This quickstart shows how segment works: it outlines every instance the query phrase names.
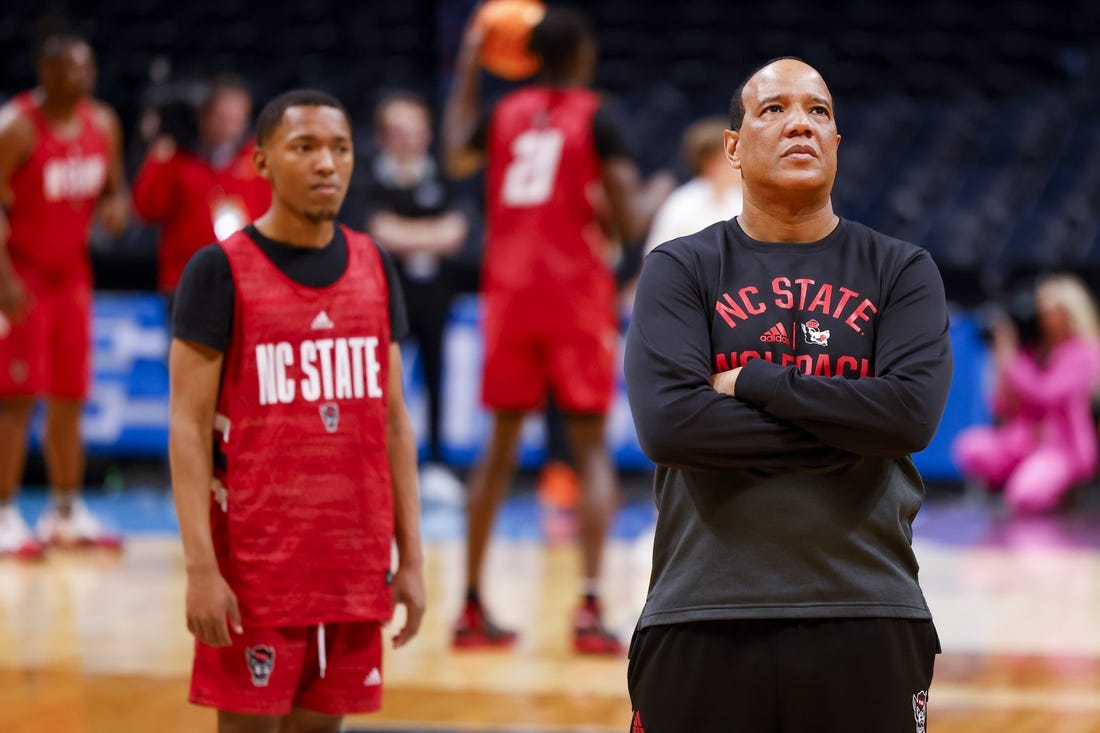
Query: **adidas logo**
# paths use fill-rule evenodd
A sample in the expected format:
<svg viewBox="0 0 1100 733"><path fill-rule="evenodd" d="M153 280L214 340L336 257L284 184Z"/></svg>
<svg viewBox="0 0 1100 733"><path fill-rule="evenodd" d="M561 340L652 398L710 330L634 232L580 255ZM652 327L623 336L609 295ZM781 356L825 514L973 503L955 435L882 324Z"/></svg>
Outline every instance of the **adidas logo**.
<svg viewBox="0 0 1100 733"><path fill-rule="evenodd" d="M363 684L365 686L380 686L382 683L382 678L378 668L375 666L365 678Z"/></svg>
<svg viewBox="0 0 1100 733"><path fill-rule="evenodd" d="M642 723L640 715L640 711L634 711L634 715L632 721L631 729L631 733L646 733Z"/></svg>
<svg viewBox="0 0 1100 733"><path fill-rule="evenodd" d="M334 324L324 310L321 310L313 320L310 326L311 330L321 330L334 328Z"/></svg>
<svg viewBox="0 0 1100 733"><path fill-rule="evenodd" d="M790 344L790 339L784 325L780 321L759 337L761 342L774 343Z"/></svg>

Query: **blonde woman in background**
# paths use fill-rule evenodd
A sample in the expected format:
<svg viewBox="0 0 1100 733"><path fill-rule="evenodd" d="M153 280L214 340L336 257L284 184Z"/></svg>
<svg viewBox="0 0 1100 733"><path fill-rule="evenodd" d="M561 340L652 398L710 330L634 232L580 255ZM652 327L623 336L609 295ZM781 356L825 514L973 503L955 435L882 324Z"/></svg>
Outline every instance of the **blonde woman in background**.
<svg viewBox="0 0 1100 733"><path fill-rule="evenodd" d="M972 427L960 433L953 446L954 459L967 479L1004 492L1006 502L1019 513L1040 512L1054 508L1072 487L1093 477L1098 463L1097 431L1091 408L1100 373L1100 323L1095 302L1083 282L1073 275L1059 274L1040 279L1035 292L1040 340L1034 348L1022 348L1015 325L1005 317L993 329L995 380L993 410L998 425Z"/></svg>

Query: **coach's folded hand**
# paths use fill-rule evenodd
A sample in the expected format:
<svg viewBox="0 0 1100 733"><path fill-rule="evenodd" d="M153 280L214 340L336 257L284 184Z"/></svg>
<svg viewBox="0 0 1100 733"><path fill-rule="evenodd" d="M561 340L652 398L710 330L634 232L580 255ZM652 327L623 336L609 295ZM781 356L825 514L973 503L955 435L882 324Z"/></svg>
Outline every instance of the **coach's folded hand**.
<svg viewBox="0 0 1100 733"><path fill-rule="evenodd" d="M231 645L230 628L237 634L243 633L237 600L235 595L217 569L189 571L188 575L186 597L187 629L200 641L214 647L222 647Z"/></svg>

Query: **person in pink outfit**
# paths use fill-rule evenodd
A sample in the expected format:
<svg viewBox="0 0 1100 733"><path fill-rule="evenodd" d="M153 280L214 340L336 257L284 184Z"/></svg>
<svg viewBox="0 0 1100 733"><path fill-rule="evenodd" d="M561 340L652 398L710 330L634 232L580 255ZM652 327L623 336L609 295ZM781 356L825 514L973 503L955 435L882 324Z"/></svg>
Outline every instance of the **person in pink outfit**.
<svg viewBox="0 0 1100 733"><path fill-rule="evenodd" d="M1072 275L1058 274L1041 279L1035 290L1040 341L1033 349L1021 348L1015 326L1006 317L995 326L993 336L995 375L993 407L996 426L974 426L961 432L952 446L953 458L966 478L995 490L1003 490L1006 502L1019 513L1041 512L1054 508L1072 487L1093 477L1098 465L1098 437L1091 406L1100 376L1100 325L1096 305L1083 282Z"/></svg>

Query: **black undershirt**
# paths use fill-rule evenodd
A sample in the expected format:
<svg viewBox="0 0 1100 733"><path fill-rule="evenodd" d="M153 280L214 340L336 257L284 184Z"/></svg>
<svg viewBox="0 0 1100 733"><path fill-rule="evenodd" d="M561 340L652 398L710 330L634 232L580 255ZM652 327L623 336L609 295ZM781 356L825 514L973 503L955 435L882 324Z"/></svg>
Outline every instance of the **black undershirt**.
<svg viewBox="0 0 1100 733"><path fill-rule="evenodd" d="M175 294L172 316L173 337L203 345L224 352L230 343L233 324L235 285L227 255L219 245L211 244L198 251L187 264ZM278 242L263 235L252 224L243 230L276 267L294 282L307 287L322 288L332 285L344 275L348 262L348 245L341 228L337 226L332 240L323 248L297 247ZM403 296L393 260L387 252L375 245L384 267L388 284L391 342L400 341L408 333L408 323Z"/></svg>

